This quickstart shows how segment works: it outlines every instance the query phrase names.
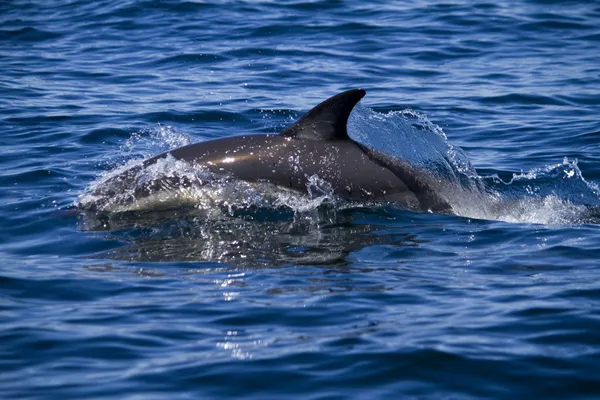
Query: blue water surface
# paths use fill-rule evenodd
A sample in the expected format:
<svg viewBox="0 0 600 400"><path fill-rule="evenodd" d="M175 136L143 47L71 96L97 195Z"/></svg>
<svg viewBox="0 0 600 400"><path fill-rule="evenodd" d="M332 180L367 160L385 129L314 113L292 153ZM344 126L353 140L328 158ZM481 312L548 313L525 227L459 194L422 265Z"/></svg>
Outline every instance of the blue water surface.
<svg viewBox="0 0 600 400"><path fill-rule="evenodd" d="M248 399L423 398L568 398L592 399L600 397L600 220L600 3L591 1L309 1L9 0L0 2L0 362L1 398L120 399L244 398ZM335 202L309 202L278 208L179 210L128 216L84 215L71 208L101 177L125 164L188 143L241 134L278 132L319 102L343 90L359 86L368 92L350 119L349 132L355 139L425 166L438 166L443 176L469 190L451 194L458 216L407 212L390 205L341 206Z"/></svg>

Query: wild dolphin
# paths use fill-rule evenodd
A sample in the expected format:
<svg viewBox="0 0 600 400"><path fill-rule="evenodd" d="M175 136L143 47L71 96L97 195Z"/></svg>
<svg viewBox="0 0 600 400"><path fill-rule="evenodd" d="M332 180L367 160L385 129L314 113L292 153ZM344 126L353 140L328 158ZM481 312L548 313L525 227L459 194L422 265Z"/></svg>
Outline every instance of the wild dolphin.
<svg viewBox="0 0 600 400"><path fill-rule="evenodd" d="M377 200L394 202L400 207L411 210L451 213L453 208L435 191L434 179L406 162L355 142L348 136L347 123L351 111L367 92L361 89L353 89L338 94L319 104L279 134L263 134L236 136L212 140L185 146L160 154L100 183L86 200L79 203L79 208L94 211L112 211L106 204L119 203L119 210L128 209L126 203L138 203L161 192L179 190L201 182L192 182L183 176L166 176L145 182L139 178L144 169L155 167L159 161L172 157L218 176L254 183L267 183L306 194L311 178L316 176L330 185L335 195L348 200Z"/></svg>

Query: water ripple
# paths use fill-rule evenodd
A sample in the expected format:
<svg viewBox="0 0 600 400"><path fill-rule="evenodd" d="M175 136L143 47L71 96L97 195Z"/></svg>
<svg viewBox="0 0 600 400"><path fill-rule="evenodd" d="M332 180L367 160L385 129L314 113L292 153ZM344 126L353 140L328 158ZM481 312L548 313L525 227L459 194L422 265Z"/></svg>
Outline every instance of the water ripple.
<svg viewBox="0 0 600 400"><path fill-rule="evenodd" d="M0 166L0 240L3 263L0 269L0 385L6 398L62 397L67 398L357 398L598 398L598 271L598 209L586 208L589 218L576 218L579 203L591 204L600 178L599 149L600 59L598 51L600 7L589 2L562 0L424 2L292 1L287 2L122 0L107 2L72 0L38 2L0 1ZM362 116L378 113L382 126L372 121L361 126L373 138L409 132L395 130L400 115L419 115L417 134L395 142L401 154L418 158L430 154L432 141L415 153L416 139L437 127L453 148L461 147L474 171L503 195L544 192L543 202L517 202L499 215L513 222L402 211L390 205L320 209L307 213L213 209L211 217L185 210L114 217L76 215L69 207L99 175L125 163L192 142L248 133L277 132L323 99L352 86L367 89ZM483 203L462 198L461 207Z"/></svg>

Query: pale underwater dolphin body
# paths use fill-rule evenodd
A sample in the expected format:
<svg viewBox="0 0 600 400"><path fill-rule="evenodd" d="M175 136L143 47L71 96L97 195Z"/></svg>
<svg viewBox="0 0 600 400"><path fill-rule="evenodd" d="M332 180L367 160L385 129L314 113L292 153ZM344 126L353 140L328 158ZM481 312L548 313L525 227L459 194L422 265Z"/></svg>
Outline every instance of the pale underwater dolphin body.
<svg viewBox="0 0 600 400"><path fill-rule="evenodd" d="M408 210L444 213L453 213L452 208L436 191L436 180L423 171L398 158L364 146L354 141L348 136L347 125L350 112L366 93L363 89L353 89L338 94L319 104L279 134L261 134L227 137L184 146L150 158L135 166L103 181L84 198L80 199L78 208L91 211L139 210L144 208L140 204L151 204L150 198L164 192L181 190L199 182L192 182L184 176L166 176L145 182L139 178L144 169L156 167L160 161L173 157L215 175L251 183L267 183L307 195L311 177L316 176L330 186L335 196L347 200L392 202L397 206Z"/></svg>

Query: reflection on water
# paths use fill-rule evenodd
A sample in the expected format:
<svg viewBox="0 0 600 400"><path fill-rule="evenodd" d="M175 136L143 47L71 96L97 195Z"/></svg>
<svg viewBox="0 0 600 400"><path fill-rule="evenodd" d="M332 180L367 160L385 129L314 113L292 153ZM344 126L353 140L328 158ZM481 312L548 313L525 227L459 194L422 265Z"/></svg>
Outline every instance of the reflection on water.
<svg viewBox="0 0 600 400"><path fill-rule="evenodd" d="M94 255L95 257L131 261L168 262L181 261L210 261L251 267L276 266L290 263L301 265L345 264L345 258L351 252L376 244L392 244L402 246L416 246L418 242L410 233L383 233L382 227L374 224L361 222L365 212L372 214L389 212L384 208L365 210L335 210L331 208L322 207L309 213L294 213L284 210L264 209L242 210L233 213L212 209L210 214L196 210L180 210L173 212L98 215L90 213L80 214L79 229L86 231L106 231L109 239L121 241L125 246Z"/></svg>

